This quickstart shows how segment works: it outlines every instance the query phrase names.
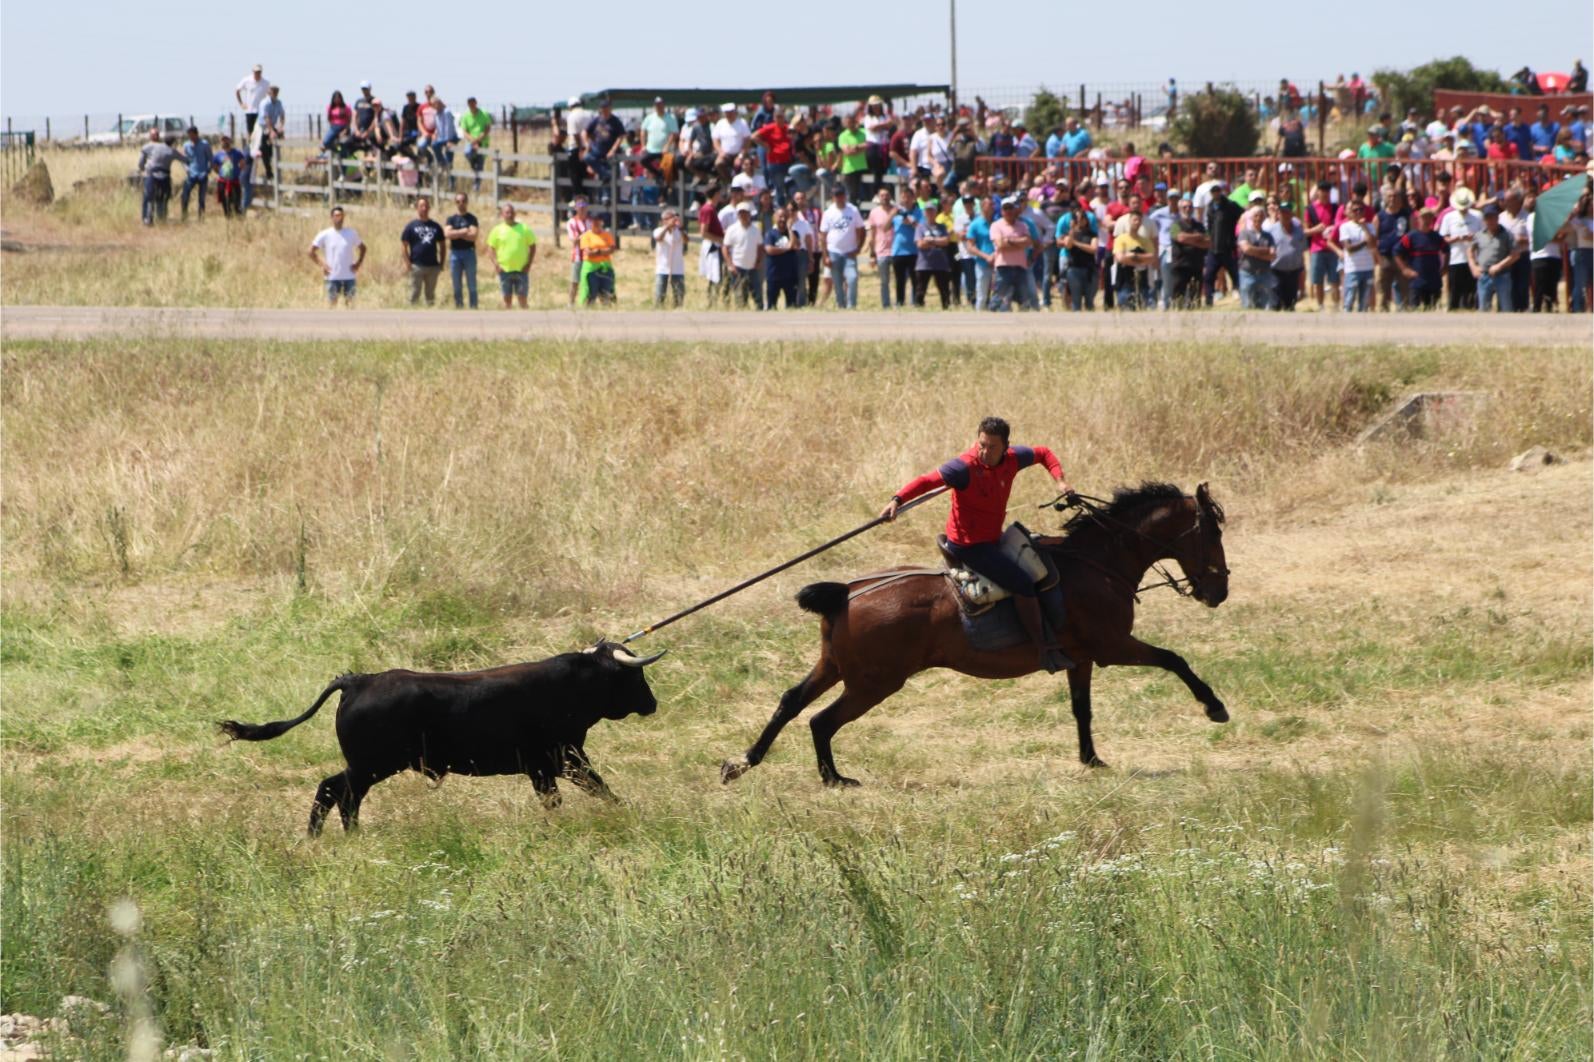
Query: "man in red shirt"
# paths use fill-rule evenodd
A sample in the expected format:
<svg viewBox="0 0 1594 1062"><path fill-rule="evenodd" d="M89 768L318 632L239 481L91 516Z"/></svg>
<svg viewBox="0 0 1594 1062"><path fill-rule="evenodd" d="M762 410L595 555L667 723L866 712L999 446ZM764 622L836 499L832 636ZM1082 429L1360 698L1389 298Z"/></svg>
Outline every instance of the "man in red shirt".
<svg viewBox="0 0 1594 1062"><path fill-rule="evenodd" d="M1048 447L1009 446L1010 427L1005 420L990 416L980 422L976 441L970 449L932 471L907 482L892 498L880 515L893 520L901 505L943 484L952 487L952 502L945 533L951 551L963 565L1011 592L1020 619L1039 654L1041 666L1051 673L1074 666L1044 630L1033 577L1002 551L1000 542L1013 481L1019 471L1040 462L1056 481L1060 493L1072 493L1058 459Z"/></svg>

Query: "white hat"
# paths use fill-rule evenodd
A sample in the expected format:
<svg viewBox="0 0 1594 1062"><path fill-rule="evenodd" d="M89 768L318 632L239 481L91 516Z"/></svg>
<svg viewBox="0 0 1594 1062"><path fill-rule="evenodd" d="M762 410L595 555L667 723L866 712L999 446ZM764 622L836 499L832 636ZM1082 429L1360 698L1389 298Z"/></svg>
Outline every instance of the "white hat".
<svg viewBox="0 0 1594 1062"><path fill-rule="evenodd" d="M685 113L685 122L693 122L699 119L699 111L695 108L690 108Z"/></svg>
<svg viewBox="0 0 1594 1062"><path fill-rule="evenodd" d="M372 88L372 82L368 79L361 80L358 87L363 90Z"/></svg>
<svg viewBox="0 0 1594 1062"><path fill-rule="evenodd" d="M1260 190L1254 190L1249 193L1248 202L1250 203L1265 202L1266 198L1266 193Z"/></svg>
<svg viewBox="0 0 1594 1062"><path fill-rule="evenodd" d="M573 108L581 106L582 102L581 97L577 96L573 96L568 99L567 104L568 107Z"/></svg>
<svg viewBox="0 0 1594 1062"><path fill-rule="evenodd" d="M721 111L727 113L732 113L736 111L736 105L731 102L726 102L721 105Z"/></svg>

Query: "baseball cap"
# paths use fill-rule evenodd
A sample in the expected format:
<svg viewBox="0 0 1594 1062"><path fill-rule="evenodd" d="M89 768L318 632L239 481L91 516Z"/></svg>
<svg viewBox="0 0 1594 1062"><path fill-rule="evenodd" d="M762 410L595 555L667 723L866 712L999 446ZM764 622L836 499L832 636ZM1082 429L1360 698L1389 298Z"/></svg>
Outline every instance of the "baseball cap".
<svg viewBox="0 0 1594 1062"><path fill-rule="evenodd" d="M263 68L262 64L258 63L253 65L252 70L254 72L261 72Z"/></svg>
<svg viewBox="0 0 1594 1062"><path fill-rule="evenodd" d="M665 102L662 96L654 96L653 103L657 104Z"/></svg>
<svg viewBox="0 0 1594 1062"><path fill-rule="evenodd" d="M588 206L589 204L588 200L583 197L579 197L574 199L571 204L572 208L579 208Z"/></svg>
<svg viewBox="0 0 1594 1062"><path fill-rule="evenodd" d="M732 113L736 111L736 105L731 102L726 102L721 105L721 111L725 113Z"/></svg>
<svg viewBox="0 0 1594 1062"><path fill-rule="evenodd" d="M581 106L582 102L581 97L577 96L573 96L568 99L567 104L568 107L573 108Z"/></svg>
<svg viewBox="0 0 1594 1062"><path fill-rule="evenodd" d="M372 82L368 79L360 80L358 87L363 90L372 88ZM255 68L259 70L259 67Z"/></svg>
<svg viewBox="0 0 1594 1062"><path fill-rule="evenodd" d="M736 206L736 211L739 213L743 212L752 213L754 208L750 200L744 200Z"/></svg>
<svg viewBox="0 0 1594 1062"><path fill-rule="evenodd" d="M1501 212L1500 208L1497 204L1491 203L1482 208L1482 214L1487 217L1490 216L1498 216Z"/></svg>
<svg viewBox="0 0 1594 1062"><path fill-rule="evenodd" d="M1385 132L1384 128L1380 125L1375 124L1369 127L1367 131L1368 135L1374 135L1383 136Z"/></svg>
<svg viewBox="0 0 1594 1062"><path fill-rule="evenodd" d="M1168 185L1164 182L1157 182L1154 186L1154 190L1161 191L1165 191L1168 189Z"/></svg>
<svg viewBox="0 0 1594 1062"><path fill-rule="evenodd" d="M699 111L693 107L685 112L685 120L688 122L695 122L699 117Z"/></svg>
<svg viewBox="0 0 1594 1062"><path fill-rule="evenodd" d="M1250 194L1248 200L1249 203L1265 202L1266 198L1266 193L1260 190L1253 190Z"/></svg>

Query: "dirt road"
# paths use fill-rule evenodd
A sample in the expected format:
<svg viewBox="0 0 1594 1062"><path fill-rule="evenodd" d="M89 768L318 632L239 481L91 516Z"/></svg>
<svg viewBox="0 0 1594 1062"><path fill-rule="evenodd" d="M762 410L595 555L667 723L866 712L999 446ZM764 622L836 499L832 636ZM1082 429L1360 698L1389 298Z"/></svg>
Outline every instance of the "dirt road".
<svg viewBox="0 0 1594 1062"><path fill-rule="evenodd" d="M1406 345L1465 344L1499 345L1503 352L1526 345L1589 345L1591 320L1588 316L1447 314L1395 315L1285 314L1227 312L1123 315L1052 313L991 315L867 311L804 313L776 318L752 312L553 311L464 313L450 310L286 310L11 306L0 310L0 337L10 340L159 334L193 337L304 340L351 338L505 340L532 338L693 342L866 341L913 340L973 344L1031 341L1145 343L1220 341L1284 346L1383 343Z"/></svg>

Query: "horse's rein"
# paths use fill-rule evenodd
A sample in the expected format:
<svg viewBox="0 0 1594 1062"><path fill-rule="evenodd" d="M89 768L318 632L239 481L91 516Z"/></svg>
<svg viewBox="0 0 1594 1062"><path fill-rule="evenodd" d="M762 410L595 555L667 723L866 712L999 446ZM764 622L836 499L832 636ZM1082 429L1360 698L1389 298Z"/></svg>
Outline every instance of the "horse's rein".
<svg viewBox="0 0 1594 1062"><path fill-rule="evenodd" d="M1098 524L1120 534L1132 534L1157 547L1169 547L1187 535L1200 530L1204 516L1198 504L1195 521L1189 528L1165 542L1153 538L1138 528L1107 516L1103 510L1105 500L1074 492L1060 500L1042 504L1041 508L1051 507L1058 511L1076 506ZM1134 593L1137 603L1140 594L1166 586L1182 597L1192 596L1195 580L1175 576L1166 569L1162 561L1152 563L1151 568L1163 579L1134 589ZM1064 553L1120 581L1129 582L1125 577L1072 551L1059 548L1055 552Z"/></svg>

